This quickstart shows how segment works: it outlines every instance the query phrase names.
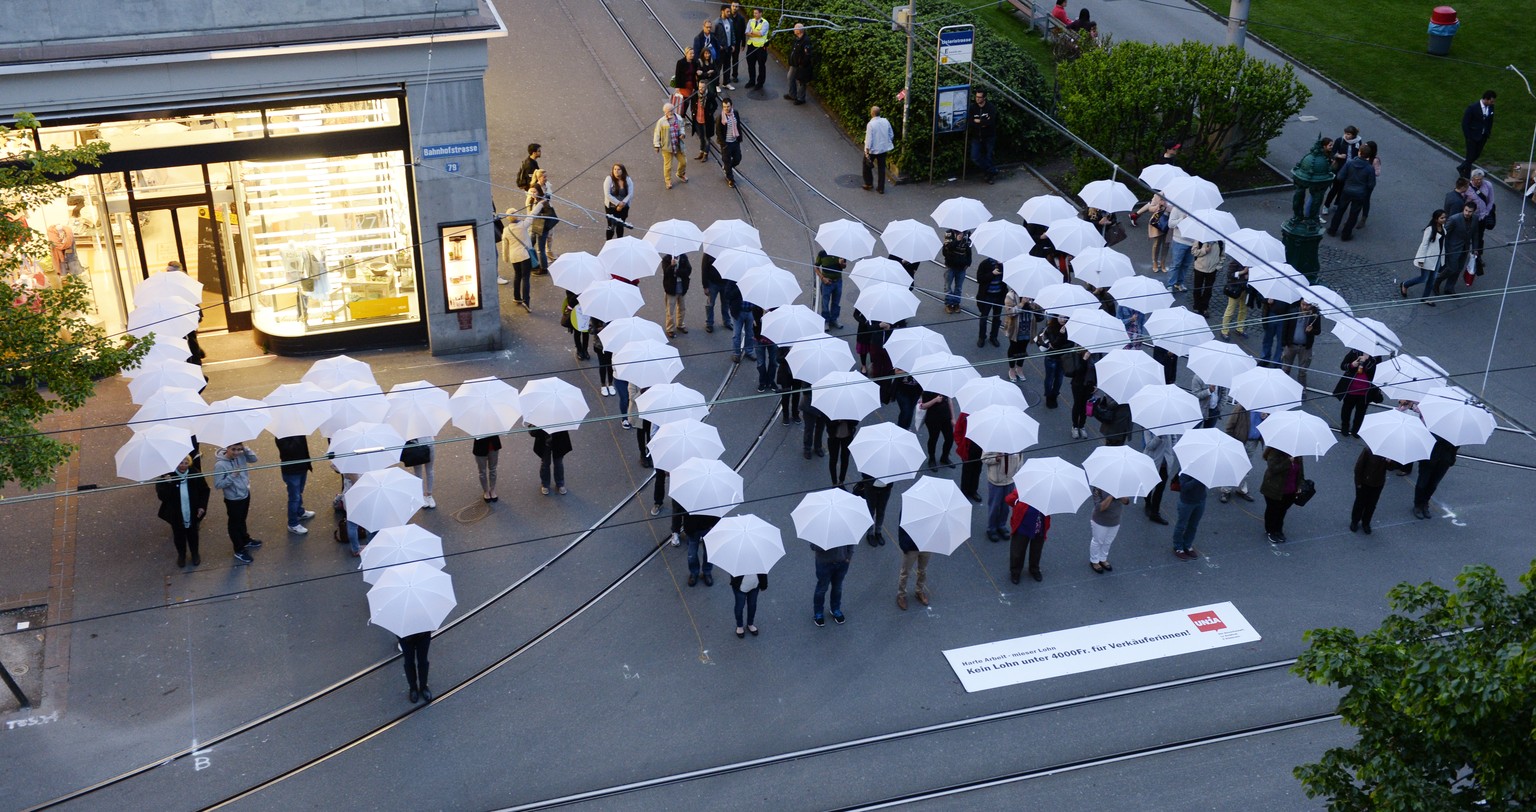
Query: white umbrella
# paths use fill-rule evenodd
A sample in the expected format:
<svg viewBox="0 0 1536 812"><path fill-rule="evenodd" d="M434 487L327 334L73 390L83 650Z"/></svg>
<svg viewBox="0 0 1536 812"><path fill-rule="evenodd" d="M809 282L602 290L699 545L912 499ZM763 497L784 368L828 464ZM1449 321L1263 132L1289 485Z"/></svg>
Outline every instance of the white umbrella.
<svg viewBox="0 0 1536 812"><path fill-rule="evenodd" d="M522 416L522 407L519 393L514 387L494 377L486 377L469 380L462 383L448 400L447 405L455 427L474 437L503 434L512 430ZM423 436L401 431L402 436L413 437Z"/></svg>
<svg viewBox="0 0 1536 812"><path fill-rule="evenodd" d="M796 342L788 352L786 358L795 379L807 382L817 381L834 372L847 371L854 366L855 360L852 352L845 340L825 335Z"/></svg>
<svg viewBox="0 0 1536 812"><path fill-rule="evenodd" d="M1222 387L1230 387L1233 379L1238 375L1256 367L1256 360L1239 346L1213 339L1191 348L1188 363L1189 369L1205 383Z"/></svg>
<svg viewBox="0 0 1536 812"><path fill-rule="evenodd" d="M339 355L314 362L302 377L301 381L315 384L327 390L333 390L343 382L350 381L377 385L370 366L366 363L345 355Z"/></svg>
<svg viewBox="0 0 1536 812"><path fill-rule="evenodd" d="M609 278L591 283L579 293L580 308L586 316L608 322L634 315L643 304L643 296L638 287L623 281Z"/></svg>
<svg viewBox="0 0 1536 812"><path fill-rule="evenodd" d="M1072 283L1058 283L1043 287L1034 298L1036 304L1049 314L1053 315L1072 316L1076 311L1100 308L1100 300L1080 285Z"/></svg>
<svg viewBox="0 0 1536 812"><path fill-rule="evenodd" d="M1038 441L1039 423L1016 406L996 404L968 413L966 437L984 451L1008 454L1020 452Z"/></svg>
<svg viewBox="0 0 1536 812"><path fill-rule="evenodd" d="M813 404L828 420L861 420L880 406L878 385L858 372L844 371L829 373L816 381L813 387Z"/></svg>
<svg viewBox="0 0 1536 812"><path fill-rule="evenodd" d="M148 397L129 422L129 428L136 432L158 425L175 426L189 431L195 431L201 417L207 413L208 405L196 391L184 388L164 388Z"/></svg>
<svg viewBox="0 0 1536 812"><path fill-rule="evenodd" d="M268 406L271 419L267 429L274 437L307 436L316 430L330 418L331 410L330 393L316 384L301 382L294 384L281 384L262 400Z"/></svg>
<svg viewBox="0 0 1536 812"><path fill-rule="evenodd" d="M937 353L949 353L949 347L942 335L926 326L900 328L893 330L885 342L885 348L895 368L909 371L921 356Z"/></svg>
<svg viewBox="0 0 1536 812"><path fill-rule="evenodd" d="M834 547L856 545L860 539L874 524L865 501L840 488L812 492L805 495L791 513L798 537L823 550L829 550Z"/></svg>
<svg viewBox="0 0 1536 812"><path fill-rule="evenodd" d="M1266 232L1254 229L1242 228L1227 236L1224 247L1227 254L1246 267L1259 266L1268 263L1281 263L1286 261L1285 245L1279 240Z"/></svg>
<svg viewBox="0 0 1536 812"><path fill-rule="evenodd" d="M868 257L853 264L845 275L856 286L862 289L874 284L889 283L906 288L911 285L912 279L899 262L888 258L878 257Z"/></svg>
<svg viewBox="0 0 1536 812"><path fill-rule="evenodd" d="M863 224L847 219L840 219L819 225L814 241L830 255L852 261L869 256L873 250L875 238Z"/></svg>
<svg viewBox="0 0 1536 812"><path fill-rule="evenodd" d="M1002 220L993 220L984 223L977 227L971 237L975 251L980 255L999 260L1027 253L1035 247L1035 241L1026 228L1018 223Z"/></svg>
<svg viewBox="0 0 1536 812"><path fill-rule="evenodd" d="M1029 408L1027 402L1019 385L996 376L978 377L967 383L954 396L960 412L974 413L989 406L998 405L1010 406L1022 410Z"/></svg>
<svg viewBox="0 0 1536 812"><path fill-rule="evenodd" d="M589 253L581 251L564 252L551 263L548 271L551 281L555 286L578 294L594 283L610 279L611 275L599 258Z"/></svg>
<svg viewBox="0 0 1536 812"><path fill-rule="evenodd" d="M1434 434L1457 446L1486 443L1496 427L1496 421L1486 407L1462 390L1452 387L1442 387L1428 391L1419 403L1419 408L1427 428Z"/></svg>
<svg viewBox="0 0 1536 812"><path fill-rule="evenodd" d="M909 262L917 262L933 260L942 247L942 241L931 226L912 219L898 219L890 222L879 237L889 256L898 257Z"/></svg>
<svg viewBox="0 0 1536 812"><path fill-rule="evenodd" d="M635 280L655 275L662 257L651 244L637 237L631 236L624 236L605 241L597 257L604 267L611 275L631 280Z"/></svg>
<svg viewBox="0 0 1536 812"><path fill-rule="evenodd" d="M664 471L670 471L688 460L696 458L718 459L724 449L718 430L698 419L688 418L659 425L654 431L648 445L655 467Z"/></svg>
<svg viewBox="0 0 1536 812"><path fill-rule="evenodd" d="M1384 410L1371 413L1364 420L1358 433L1374 453L1399 463L1404 464L1428 458L1435 442L1434 436L1419 416L1406 411Z"/></svg>
<svg viewBox="0 0 1536 812"><path fill-rule="evenodd" d="M906 286L883 283L865 285L859 293L854 306L871 322L893 324L916 315L920 301Z"/></svg>
<svg viewBox="0 0 1536 812"><path fill-rule="evenodd" d="M1199 400L1193 395L1176 384L1156 384L1143 387L1129 399L1133 422L1156 434L1169 435L1181 434L1199 425L1203 418Z"/></svg>
<svg viewBox="0 0 1536 812"><path fill-rule="evenodd" d="M360 566L365 582L371 584L376 583L388 567L408 563L421 563L439 570L445 568L441 538L419 526L410 524L401 526L389 526L377 531L362 550Z"/></svg>
<svg viewBox="0 0 1536 812"><path fill-rule="evenodd" d="M715 258L715 267L722 277L738 282L752 269L772 264L772 259L759 248L745 246L734 248L723 248Z"/></svg>
<svg viewBox="0 0 1536 812"><path fill-rule="evenodd" d="M1104 354L1094 365L1099 388L1119 403L1128 403L1144 386L1161 385L1164 381L1164 369L1146 353L1139 350L1117 349Z"/></svg>
<svg viewBox="0 0 1536 812"><path fill-rule="evenodd" d="M129 315L127 332L136 337L142 338L150 334L182 337L197 329L200 312L199 305L172 297L152 301L135 307Z"/></svg>
<svg viewBox="0 0 1536 812"><path fill-rule="evenodd" d="M649 340L638 340L629 342L613 353L614 377L644 389L671 382L682 372L683 366L678 349L669 345Z"/></svg>
<svg viewBox="0 0 1536 812"><path fill-rule="evenodd" d="M1330 318L1337 319L1341 316L1353 316L1353 309L1341 294L1326 286L1319 284L1311 284L1302 289L1302 298L1317 307L1322 315Z"/></svg>
<svg viewBox="0 0 1536 812"><path fill-rule="evenodd" d="M1096 288L1107 288L1117 281L1134 276L1134 268L1130 258L1108 247L1086 249L1074 256L1071 262L1074 277Z"/></svg>
<svg viewBox="0 0 1536 812"><path fill-rule="evenodd" d="M743 478L724 463L716 459L694 458L674 467L669 476L669 496L688 512L717 516L723 516L740 504L743 498Z"/></svg>
<svg viewBox="0 0 1536 812"><path fill-rule="evenodd" d="M1252 463L1247 454L1243 443L1220 430L1199 428L1187 431L1173 447L1183 472L1209 487L1236 487L1252 469Z"/></svg>
<svg viewBox="0 0 1536 812"><path fill-rule="evenodd" d="M1050 223L1045 235L1059 252L1075 255L1089 248L1102 247L1106 245L1103 237L1091 223L1075 217L1058 219Z"/></svg>
<svg viewBox="0 0 1536 812"><path fill-rule="evenodd" d="M133 403L142 405L148 397L163 388L181 388L197 391L201 390L207 383L200 366L181 360L174 361L161 361L149 367L139 370L136 376L128 384L130 398Z"/></svg>
<svg viewBox="0 0 1536 812"><path fill-rule="evenodd" d="M386 396L389 408L384 421L394 427L404 437L410 439L435 436L452 416L449 393L425 381L413 381L394 385Z"/></svg>
<svg viewBox="0 0 1536 812"><path fill-rule="evenodd" d="M1074 512L1090 494L1089 482L1084 470L1057 457L1027 459L1014 477L1014 483L1018 489L1018 499L1047 515Z"/></svg>
<svg viewBox="0 0 1536 812"><path fill-rule="evenodd" d="M1016 213L1027 223L1043 226L1057 220L1076 217L1079 211L1074 204L1059 195L1038 195L1025 200Z"/></svg>
<svg viewBox="0 0 1536 812"><path fill-rule="evenodd" d="M1218 208L1223 202L1222 196L1215 184L1198 176L1190 176L1169 181L1160 192L1165 200L1186 212Z"/></svg>
<svg viewBox="0 0 1536 812"><path fill-rule="evenodd" d="M785 553L779 529L753 514L724 518L704 537L707 560L729 574L744 576L767 573Z"/></svg>
<svg viewBox="0 0 1536 812"><path fill-rule="evenodd" d="M1301 297L1306 278L1287 263L1270 263L1252 267L1249 274L1248 285L1254 288L1264 298L1282 302L1297 302Z"/></svg>
<svg viewBox="0 0 1536 812"><path fill-rule="evenodd" d="M1275 448L1289 455L1296 456L1311 455L1319 458L1337 443L1333 431L1326 421L1314 414L1297 410L1270 413L1259 423L1258 428L1266 446Z"/></svg>
<svg viewBox="0 0 1536 812"><path fill-rule="evenodd" d="M386 424L365 422L343 428L335 433L330 442L329 451L334 457L333 464L338 471L344 474L359 474L391 467L398 462L405 439L393 428Z"/></svg>
<svg viewBox="0 0 1536 812"><path fill-rule="evenodd" d="M123 478L136 481L146 481L175 470L181 460L192 452L191 434L186 429L167 425L155 425L133 433L129 439L114 455L117 475Z"/></svg>
<svg viewBox="0 0 1536 812"><path fill-rule="evenodd" d="M825 321L818 313L803 305L785 305L765 314L762 320L762 334L770 340L781 345L789 345L807 338L823 336L825 332Z"/></svg>
<svg viewBox="0 0 1536 812"><path fill-rule="evenodd" d="M1371 356L1387 355L1398 350L1401 346L1401 341L1395 333L1379 320L1361 317L1347 317L1338 320L1331 331L1346 347L1359 350Z"/></svg>
<svg viewBox="0 0 1536 812"><path fill-rule="evenodd" d="M1115 498L1138 498L1146 495L1161 479L1157 465L1147 455L1128 446L1102 446L1094 450L1083 463L1089 483Z"/></svg>
<svg viewBox="0 0 1536 812"><path fill-rule="evenodd" d="M927 458L915 434L886 421L862 428L851 442L849 449L859 472L888 484L912 478Z"/></svg>
<svg viewBox="0 0 1536 812"><path fill-rule="evenodd" d="M161 336L157 335L149 349L136 367L128 368L121 373L123 378L131 379L161 363L168 361L186 362L191 355L187 341L183 338L172 336Z"/></svg>
<svg viewBox="0 0 1536 812"><path fill-rule="evenodd" d="M1159 310L1150 314L1142 326L1156 346L1180 356L1188 356L1195 346L1214 339L1214 334L1204 318L1181 306Z"/></svg>
<svg viewBox="0 0 1536 812"><path fill-rule="evenodd" d="M1190 212L1180 225L1180 232L1184 237L1207 243L1227 240L1228 235L1235 234L1240 228L1234 216L1227 212L1211 207Z"/></svg>
<svg viewBox="0 0 1536 812"><path fill-rule="evenodd" d="M381 529L405 525L426 504L422 492L422 480L401 468L389 468L365 471L345 493L344 500L348 520L368 529Z"/></svg>
<svg viewBox="0 0 1536 812"><path fill-rule="evenodd" d="M578 430L590 409L580 389L558 378L549 377L530 381L524 385L519 398L525 422L550 432Z"/></svg>
<svg viewBox="0 0 1536 812"><path fill-rule="evenodd" d="M631 316L618 319L608 323L598 334L607 352L616 352L630 342L637 340L649 340L665 344L667 340L666 334L661 326L652 321L638 317Z"/></svg>
<svg viewBox="0 0 1536 812"><path fill-rule="evenodd" d="M1034 300L1043 289L1051 285L1062 283L1063 277L1058 268L1042 258L1027 254L1023 254L1004 261L1004 282L1021 297Z"/></svg>
<svg viewBox="0 0 1536 812"><path fill-rule="evenodd" d="M226 447L235 443L254 440L272 420L263 401L238 396L210 403L208 412L197 425L196 433L200 441L219 447Z"/></svg>
<svg viewBox="0 0 1536 812"><path fill-rule="evenodd" d="M147 279L139 282L134 291L134 299L141 304L164 299L176 299L196 306L201 304L204 285L183 271L168 271L153 274Z"/></svg>
<svg viewBox="0 0 1536 812"><path fill-rule="evenodd" d="M1429 358L1406 355L1398 355L1378 365L1373 381L1389 399L1396 400L1421 401L1429 392L1446 386L1445 371Z"/></svg>
<svg viewBox="0 0 1536 812"><path fill-rule="evenodd" d="M968 360L961 356L949 353L935 353L918 358L910 372L926 390L952 396L960 391L966 383L980 377Z"/></svg>
<svg viewBox="0 0 1536 812"><path fill-rule="evenodd" d="M400 637L437 630L456 604L451 576L427 563L403 563L387 568L366 594L370 609L370 622Z"/></svg>
<svg viewBox="0 0 1536 812"><path fill-rule="evenodd" d="M941 228L958 231L971 231L992 218L986 206L978 200L965 197L956 197L944 201L938 205L930 215L931 219Z"/></svg>
<svg viewBox="0 0 1536 812"><path fill-rule="evenodd" d="M1173 298L1161 282L1147 276L1129 276L1115 280L1109 287L1109 292L1119 305L1144 313L1149 313L1172 306Z"/></svg>
<svg viewBox="0 0 1536 812"><path fill-rule="evenodd" d="M744 300L764 309L772 309L791 304L802 292L801 285L791 272L769 265L763 265L748 271L740 281L739 287Z"/></svg>
<svg viewBox="0 0 1536 812"><path fill-rule="evenodd" d="M949 555L970 537L973 506L952 480L930 476L919 477L902 495L900 525L920 551Z"/></svg>
<svg viewBox="0 0 1536 812"><path fill-rule="evenodd" d="M721 219L714 222L702 232L702 248L705 253L718 256L720 250L725 248L749 246L755 248L761 248L761 242L758 230L740 219Z"/></svg>
<svg viewBox="0 0 1536 812"><path fill-rule="evenodd" d="M345 427L361 423L374 423L383 422L388 413L388 402L378 385L348 379L339 383L330 389L331 403L331 414L320 428L323 435L332 436Z"/></svg>
<svg viewBox="0 0 1536 812"><path fill-rule="evenodd" d="M660 255L678 255L700 250L703 239L703 232L692 221L677 219L668 219L654 224L648 228L643 239L652 245Z"/></svg>
<svg viewBox="0 0 1536 812"><path fill-rule="evenodd" d="M1123 347L1130 341L1125 324L1121 320L1098 309L1080 309L1073 313L1066 325L1067 334L1071 340L1083 347L1095 352L1102 352Z"/></svg>
<svg viewBox="0 0 1536 812"><path fill-rule="evenodd" d="M648 388L636 398L637 415L642 419L658 425L691 420L701 420L708 416L709 410L703 395L697 391L679 383L663 383Z"/></svg>
<svg viewBox="0 0 1536 812"><path fill-rule="evenodd" d="M1161 190L1170 182L1179 178L1188 177L1187 173L1176 165L1158 163L1145 166L1138 176L1149 187L1155 190Z"/></svg>
<svg viewBox="0 0 1536 812"><path fill-rule="evenodd" d="M1137 197L1125 184L1114 180L1096 180L1088 183L1081 189L1078 195L1088 207L1095 208L1103 212L1112 212L1129 211L1139 204Z"/></svg>
<svg viewBox="0 0 1536 812"><path fill-rule="evenodd" d="M1230 391L1231 397L1250 411L1261 412L1275 412L1298 408L1303 392L1302 386L1280 369L1270 368L1255 368L1237 375L1232 380Z"/></svg>

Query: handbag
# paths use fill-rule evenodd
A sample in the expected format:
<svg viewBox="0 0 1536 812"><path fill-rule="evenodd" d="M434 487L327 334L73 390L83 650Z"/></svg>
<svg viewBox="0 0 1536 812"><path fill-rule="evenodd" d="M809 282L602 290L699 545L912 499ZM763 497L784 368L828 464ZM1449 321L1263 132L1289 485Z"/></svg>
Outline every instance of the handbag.
<svg viewBox="0 0 1536 812"><path fill-rule="evenodd" d="M1314 481L1309 479L1304 479L1293 498L1293 504L1297 506L1304 506L1316 495L1316 487Z"/></svg>
<svg viewBox="0 0 1536 812"><path fill-rule="evenodd" d="M1169 212L1164 208L1157 216L1154 225L1160 232L1166 232L1169 227Z"/></svg>
<svg viewBox="0 0 1536 812"><path fill-rule="evenodd" d="M1490 231L1496 227L1496 204L1491 206L1489 212L1483 220L1482 225L1483 230Z"/></svg>
<svg viewBox="0 0 1536 812"><path fill-rule="evenodd" d="M400 456L400 461L403 466L410 467L424 465L431 462L431 448L414 440L408 440L402 448Z"/></svg>
<svg viewBox="0 0 1536 812"><path fill-rule="evenodd" d="M1106 228L1104 234L1105 242L1107 246L1113 246L1126 239L1126 232L1123 226L1117 222L1112 222Z"/></svg>
<svg viewBox="0 0 1536 812"><path fill-rule="evenodd" d="M1226 297L1233 299L1237 299L1243 296L1246 285L1242 282L1235 280L1227 282L1223 288L1223 292Z"/></svg>

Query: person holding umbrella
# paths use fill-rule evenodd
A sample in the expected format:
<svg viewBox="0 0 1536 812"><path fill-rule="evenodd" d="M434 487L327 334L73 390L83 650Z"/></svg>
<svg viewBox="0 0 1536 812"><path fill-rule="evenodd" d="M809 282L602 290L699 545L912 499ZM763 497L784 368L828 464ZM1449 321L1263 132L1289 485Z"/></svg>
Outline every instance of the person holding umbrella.
<svg viewBox="0 0 1536 812"><path fill-rule="evenodd" d="M866 534L866 541L871 547L882 546L886 543L882 530L886 512L893 489L893 485L866 475L854 488L854 493L863 497L866 502L873 524Z"/></svg>
<svg viewBox="0 0 1536 812"><path fill-rule="evenodd" d="M1263 456L1266 466L1260 490L1266 501L1264 521L1267 538L1271 543L1284 543L1287 539L1282 530L1286 513L1295 502L1305 476L1303 460L1300 456L1292 456L1272 447L1264 451Z"/></svg>
<svg viewBox="0 0 1536 812"><path fill-rule="evenodd" d="M1381 401L1382 395L1372 382L1378 361L1375 357L1356 349L1349 349L1340 364L1341 375L1332 394L1342 402L1340 417L1340 434L1346 437L1357 436L1368 411L1368 403Z"/></svg>
<svg viewBox="0 0 1536 812"><path fill-rule="evenodd" d="M1208 487L1198 479L1182 472L1179 467L1177 458L1175 455L1170 473L1178 487L1179 496L1176 521L1173 528L1174 555L1181 560L1198 560L1201 554L1193 546L1193 540L1207 503Z"/></svg>
<svg viewBox="0 0 1536 812"><path fill-rule="evenodd" d="M248 465L258 461L257 455L242 443L236 443L216 451L212 485L222 491L226 507L228 532L233 548L233 557L242 564L252 563L251 551L260 547L262 542L250 536L247 525L250 503L250 491Z"/></svg>
<svg viewBox="0 0 1536 812"><path fill-rule="evenodd" d="M429 665L428 654L433 632L425 631L397 638L402 657L406 677L409 689L408 699L413 705L419 701L430 703L434 697L428 685Z"/></svg>
<svg viewBox="0 0 1536 812"><path fill-rule="evenodd" d="M1430 519L1429 502L1444 476L1455 463L1459 454L1459 447L1437 436L1429 458L1420 464L1415 486L1414 501L1414 515L1420 519Z"/></svg>
<svg viewBox="0 0 1536 812"><path fill-rule="evenodd" d="M730 582L734 599L734 611L736 623L735 633L738 638L744 638L746 631L755 636L759 634L758 628L754 625L759 593L766 590L768 586L768 577L765 572L751 575L733 577ZM745 607L745 623L743 613Z"/></svg>
<svg viewBox="0 0 1536 812"><path fill-rule="evenodd" d="M689 573L687 584L691 587L702 580L707 587L712 586L714 565L709 562L707 550L704 544L705 536L720 522L720 517L699 513L685 513L682 519L682 529L687 545L687 558Z"/></svg>
<svg viewBox="0 0 1536 812"><path fill-rule="evenodd" d="M186 567L189 551L192 566L200 566L198 527L205 515L211 489L203 478L191 476L192 457L188 456L183 458L174 471L161 476L156 482L155 489L160 505L157 516L170 525L177 554L177 567Z"/></svg>
<svg viewBox="0 0 1536 812"><path fill-rule="evenodd" d="M849 446L858 433L858 420L833 420L827 422L827 434L826 441L828 466L832 485L841 488L846 481L850 459Z"/></svg>
<svg viewBox="0 0 1536 812"><path fill-rule="evenodd" d="M289 532L298 535L308 534L308 529L301 522L314 518L316 512L305 509L303 505L303 493L312 464L306 436L302 434L277 438L276 443L281 463L280 469L287 495L287 519Z"/></svg>
<svg viewBox="0 0 1536 812"><path fill-rule="evenodd" d="M1010 511L1009 523L1010 536L1009 568L1011 583L1019 584L1027 555L1029 574L1038 582L1044 580L1040 568L1040 557L1051 523L1051 518L1019 499L1016 487L1006 495L1005 502Z"/></svg>
<svg viewBox="0 0 1536 812"><path fill-rule="evenodd" d="M987 538L995 543L1010 537L1010 509L1006 497L1016 489L1012 479L1022 465L1023 453L986 452L982 457L988 483L987 506Z"/></svg>
<svg viewBox="0 0 1536 812"><path fill-rule="evenodd" d="M572 447L568 431L547 432L541 428L530 426L530 435L533 439L533 451L541 459L539 471L541 495L549 495L552 486L559 494L564 495L568 493L565 483L564 456L570 452Z"/></svg>
<svg viewBox="0 0 1536 812"><path fill-rule="evenodd" d="M1366 535L1372 534L1371 521L1385 483L1387 471L1398 467L1395 462L1387 458L1376 454L1368 447L1363 448L1355 464L1354 471L1354 479L1356 491L1351 513L1350 532L1359 532L1362 528Z"/></svg>
<svg viewBox="0 0 1536 812"><path fill-rule="evenodd" d="M905 529L898 529L898 544L903 556L899 574L896 602L899 609L904 611L909 607L906 594L909 574L915 569L914 598L924 606L930 605L930 596L925 587L928 564L932 556L932 552L920 550ZM840 624L843 620L834 608L834 618Z"/></svg>
<svg viewBox="0 0 1536 812"><path fill-rule="evenodd" d="M1251 463L1262 445L1262 438L1258 431L1258 424L1262 422L1263 412L1256 417L1242 405L1234 403L1234 410L1227 418L1224 429L1225 433L1243 443L1248 457ZM1249 475L1246 471L1238 487L1223 487L1219 501L1226 504L1234 494L1245 501L1252 502L1253 498L1249 492Z"/></svg>
<svg viewBox="0 0 1536 812"><path fill-rule="evenodd" d="M497 470L499 465L499 452L502 446L499 435L475 438L472 445L472 454L475 458L483 500L488 503L499 501L499 497L496 493Z"/></svg>
<svg viewBox="0 0 1536 812"><path fill-rule="evenodd" d="M818 627L825 627L824 607L829 589L831 614L835 622L840 625L847 621L841 609L842 587L849 568L856 544L849 544L825 550L810 544L815 558L816 586L813 595L813 623Z"/></svg>
<svg viewBox="0 0 1536 812"><path fill-rule="evenodd" d="M917 406L923 413L923 424L927 431L927 467L934 468L938 465L953 466L950 454L954 444L954 420L948 397L941 393L929 391L924 391ZM935 453L940 438L943 438L942 453L936 460Z"/></svg>
<svg viewBox="0 0 1536 812"><path fill-rule="evenodd" d="M1090 521L1091 534L1090 545L1090 567L1096 574L1102 574L1113 570L1108 559L1109 552L1120 528L1123 506L1129 503L1130 497L1117 498L1094 486L1091 491L1091 501L1094 506Z"/></svg>

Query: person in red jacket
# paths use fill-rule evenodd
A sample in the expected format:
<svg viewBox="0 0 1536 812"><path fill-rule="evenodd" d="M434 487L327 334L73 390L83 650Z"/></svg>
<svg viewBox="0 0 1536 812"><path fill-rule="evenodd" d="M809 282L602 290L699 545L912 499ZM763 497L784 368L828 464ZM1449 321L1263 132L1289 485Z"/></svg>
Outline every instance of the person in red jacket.
<svg viewBox="0 0 1536 812"><path fill-rule="evenodd" d="M961 462L961 476L959 484L962 494L975 503L979 503L983 500L978 491L983 467L981 449L966 438L968 413L963 411L957 415L954 428L956 446Z"/></svg>
<svg viewBox="0 0 1536 812"><path fill-rule="evenodd" d="M1019 584L1027 550L1029 574L1038 582L1043 580L1039 565L1041 553L1051 524L1051 518L1019 499L1017 489L1005 496L1005 503L1011 507L1010 524L1011 531L1009 567L1011 583Z"/></svg>

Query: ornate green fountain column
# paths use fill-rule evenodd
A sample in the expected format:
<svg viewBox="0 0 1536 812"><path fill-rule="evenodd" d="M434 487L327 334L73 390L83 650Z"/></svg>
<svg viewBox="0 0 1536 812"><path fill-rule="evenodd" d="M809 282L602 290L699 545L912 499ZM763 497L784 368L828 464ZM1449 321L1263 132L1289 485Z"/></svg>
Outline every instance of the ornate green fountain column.
<svg viewBox="0 0 1536 812"><path fill-rule="evenodd" d="M1285 246L1287 262L1313 283L1317 282L1320 266L1318 250L1324 228L1322 221L1318 214L1324 196L1335 177L1323 148L1323 139L1319 137L1310 152L1303 156L1291 171L1296 189L1293 195L1293 216L1282 225L1282 242Z"/></svg>

